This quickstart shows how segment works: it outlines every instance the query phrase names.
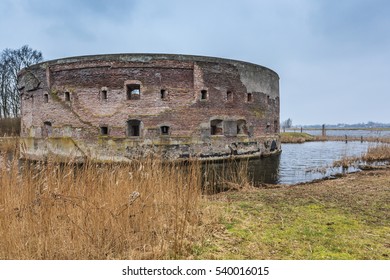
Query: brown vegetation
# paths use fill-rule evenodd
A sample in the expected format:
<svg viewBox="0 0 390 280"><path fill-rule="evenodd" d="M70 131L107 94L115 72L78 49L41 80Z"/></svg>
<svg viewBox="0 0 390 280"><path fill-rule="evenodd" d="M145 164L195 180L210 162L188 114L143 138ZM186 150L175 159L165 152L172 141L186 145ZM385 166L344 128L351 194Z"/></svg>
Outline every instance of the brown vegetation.
<svg viewBox="0 0 390 280"><path fill-rule="evenodd" d="M366 153L360 157L344 157L339 160L335 161L333 164L334 167L341 167L346 168L350 166L355 166L360 165L360 167L363 165L368 165L374 163L387 163L387 165L389 160L390 162L390 145L388 144L383 143L372 147L369 147ZM367 169L367 166L362 167Z"/></svg>
<svg viewBox="0 0 390 280"><path fill-rule="evenodd" d="M246 176L247 162L223 164L217 168L192 162L186 165L164 164L151 158L125 165L86 163L80 166L72 163L62 164L50 160L46 163L18 162L17 141L8 138L0 148L0 259L178 259L183 258L206 259L389 259L389 183L390 169L385 169L350 174L341 178L292 186L282 186L274 185L256 189L251 187ZM366 157L389 155L389 145L368 150ZM208 194L222 189L231 191L201 197L201 185Z"/></svg>
<svg viewBox="0 0 390 280"><path fill-rule="evenodd" d="M187 250L195 236L199 220L200 180L200 169L198 163L190 163L184 167L173 164L163 164L159 161L148 159L128 165L107 164L101 165L87 162L80 167L72 163L62 164L50 160L46 163L37 163L19 162L17 154L12 155L3 149L1 154L0 171L0 259L162 259L179 258Z"/></svg>
<svg viewBox="0 0 390 280"><path fill-rule="evenodd" d="M375 146L373 147L369 147L367 152L366 153L362 158L363 160L367 162L380 161L386 161L390 160L390 145L386 144L382 144L382 145Z"/></svg>

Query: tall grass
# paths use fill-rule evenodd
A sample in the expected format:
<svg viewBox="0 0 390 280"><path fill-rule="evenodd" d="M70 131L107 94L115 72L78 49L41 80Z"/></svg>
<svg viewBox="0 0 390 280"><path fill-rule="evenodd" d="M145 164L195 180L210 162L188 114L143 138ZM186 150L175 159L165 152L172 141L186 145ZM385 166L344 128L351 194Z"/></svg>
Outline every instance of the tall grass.
<svg viewBox="0 0 390 280"><path fill-rule="evenodd" d="M201 195L201 169L199 164L195 162L185 165L169 164L150 158L130 164L99 164L87 162L79 167L72 163L60 164L51 159L45 163L19 162L16 150L1 151L0 170L0 259L168 259L185 257L185 253L190 248L193 241L199 234L197 230L200 214L199 206ZM10 157L10 152L16 155Z"/></svg>
<svg viewBox="0 0 390 280"><path fill-rule="evenodd" d="M385 163L389 161L390 161L390 145L385 143L380 144L370 147L369 146L367 150L362 156L348 157L344 157L339 160L338 160L333 163L333 167L340 167L347 168L354 165L364 164L368 164L380 162Z"/></svg>
<svg viewBox="0 0 390 280"><path fill-rule="evenodd" d="M363 160L367 162L380 161L386 161L390 160L390 145L388 144L380 144L382 145L372 146L374 147L369 147L367 151L362 158Z"/></svg>
<svg viewBox="0 0 390 280"><path fill-rule="evenodd" d="M202 185L203 193L208 194L215 194L224 191L234 191L253 188L253 184L251 184L250 177L248 171L249 159L231 159L223 161L217 163L212 161L206 162L202 165Z"/></svg>

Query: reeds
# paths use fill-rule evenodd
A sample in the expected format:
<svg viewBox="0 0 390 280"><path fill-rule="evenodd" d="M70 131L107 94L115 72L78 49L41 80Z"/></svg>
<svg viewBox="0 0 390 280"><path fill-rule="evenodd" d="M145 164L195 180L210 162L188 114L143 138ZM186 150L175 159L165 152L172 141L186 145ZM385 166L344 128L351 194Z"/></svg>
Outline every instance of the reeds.
<svg viewBox="0 0 390 280"><path fill-rule="evenodd" d="M390 162L390 145L382 143L382 144L377 145L370 147L368 147L367 151L362 156L358 157L344 157L339 160L338 160L333 163L333 167L340 167L347 168L351 166L357 166L362 164L363 163L368 164L382 162L385 162L387 165L389 160Z"/></svg>
<svg viewBox="0 0 390 280"><path fill-rule="evenodd" d="M203 193L208 194L215 194L224 191L234 191L253 188L253 185L249 177L248 169L249 159L230 159L225 161L217 162L205 162L202 166L202 185Z"/></svg>
<svg viewBox="0 0 390 280"><path fill-rule="evenodd" d="M201 172L200 163L190 162L185 165L167 163L151 158L129 164L100 164L89 162L79 165L72 163L60 164L53 160L43 163L20 162L16 151L1 151L0 170L0 259L162 259L183 258L192 245L193 240L198 236L197 227L200 216L199 203L201 196Z"/></svg>
<svg viewBox="0 0 390 280"><path fill-rule="evenodd" d="M390 145L388 144L380 144L382 145L378 145L371 147L369 147L367 151L362 158L363 160L367 162L382 161L386 161L390 160Z"/></svg>
<svg viewBox="0 0 390 280"><path fill-rule="evenodd" d="M9 155L9 153L19 153L19 148L18 150L19 144L19 137L0 137L0 153L1 151L5 153L6 151Z"/></svg>

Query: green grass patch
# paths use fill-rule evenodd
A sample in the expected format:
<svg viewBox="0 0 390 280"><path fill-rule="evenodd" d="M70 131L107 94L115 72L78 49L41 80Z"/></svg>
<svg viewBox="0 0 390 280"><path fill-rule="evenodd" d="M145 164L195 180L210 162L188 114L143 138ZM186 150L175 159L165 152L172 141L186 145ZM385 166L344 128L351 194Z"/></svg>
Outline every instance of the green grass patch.
<svg viewBox="0 0 390 280"><path fill-rule="evenodd" d="M222 201L214 200L209 202L208 206L214 215L218 215L217 232L210 237L193 256L197 259L314 259L319 260L336 259L390 259L390 234L389 217L386 213L386 192L388 197L388 186L375 193L354 186L353 192L349 189L334 185L335 189L327 185L313 188L309 185L291 188L269 189L262 189L246 192L225 194Z"/></svg>

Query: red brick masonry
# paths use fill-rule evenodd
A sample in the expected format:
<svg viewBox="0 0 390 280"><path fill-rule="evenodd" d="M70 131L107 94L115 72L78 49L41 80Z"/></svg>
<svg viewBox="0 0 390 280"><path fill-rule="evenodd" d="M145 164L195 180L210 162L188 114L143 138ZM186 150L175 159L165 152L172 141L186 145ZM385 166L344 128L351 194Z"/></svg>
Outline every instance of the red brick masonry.
<svg viewBox="0 0 390 280"><path fill-rule="evenodd" d="M60 59L37 64L22 70L19 74L18 86L21 93L21 108L22 122L21 133L24 158L43 160L49 155L73 157L77 160L82 160L86 157L98 160L126 161L153 153L158 153L168 159L182 159L192 157L203 159L222 159L232 157L254 157L280 151L279 130L279 77L275 72L262 66L240 61L210 57L164 54L115 54L78 57Z"/></svg>

